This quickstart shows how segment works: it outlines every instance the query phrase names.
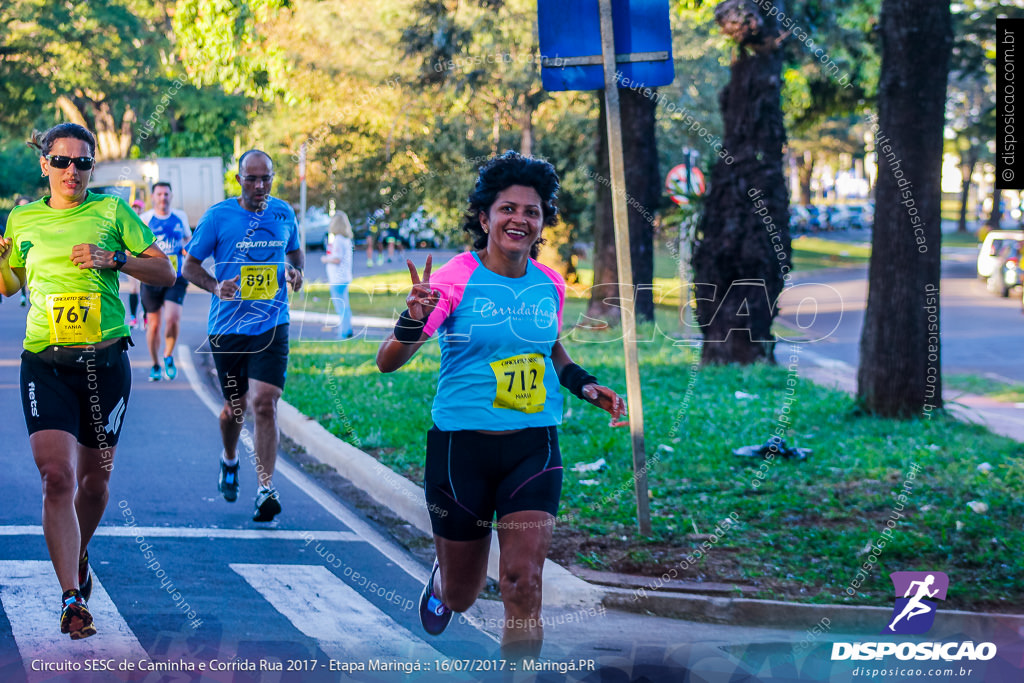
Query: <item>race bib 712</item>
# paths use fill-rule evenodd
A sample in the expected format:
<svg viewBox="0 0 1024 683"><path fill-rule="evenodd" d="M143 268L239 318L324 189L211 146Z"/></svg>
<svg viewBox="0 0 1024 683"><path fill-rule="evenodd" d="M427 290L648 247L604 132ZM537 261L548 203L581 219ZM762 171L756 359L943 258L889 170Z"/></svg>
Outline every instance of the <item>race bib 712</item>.
<svg viewBox="0 0 1024 683"><path fill-rule="evenodd" d="M544 384L545 360L541 354L524 354L493 362L490 365L495 376L496 388L493 407L517 410L528 414L542 411L546 400L546 390Z"/></svg>

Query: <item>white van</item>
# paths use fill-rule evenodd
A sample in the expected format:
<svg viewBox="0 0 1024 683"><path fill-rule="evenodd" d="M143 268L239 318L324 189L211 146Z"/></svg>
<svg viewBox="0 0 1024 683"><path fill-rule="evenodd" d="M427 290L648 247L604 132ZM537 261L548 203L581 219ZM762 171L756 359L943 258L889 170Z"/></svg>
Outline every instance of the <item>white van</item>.
<svg viewBox="0 0 1024 683"><path fill-rule="evenodd" d="M981 279L986 280L991 276L996 263L998 254L1007 241L1014 240L1024 240L1024 231L1014 230L992 230L986 236L980 247L977 262L977 276Z"/></svg>
<svg viewBox="0 0 1024 683"><path fill-rule="evenodd" d="M158 181L170 182L172 187L172 208L184 211L187 215L191 226L195 228L206 209L225 198L223 161L218 157L184 157L180 158L133 159L98 162L91 175L89 189L98 192L119 195L130 204L137 200L142 201L147 209L152 208L150 193L151 185Z"/></svg>

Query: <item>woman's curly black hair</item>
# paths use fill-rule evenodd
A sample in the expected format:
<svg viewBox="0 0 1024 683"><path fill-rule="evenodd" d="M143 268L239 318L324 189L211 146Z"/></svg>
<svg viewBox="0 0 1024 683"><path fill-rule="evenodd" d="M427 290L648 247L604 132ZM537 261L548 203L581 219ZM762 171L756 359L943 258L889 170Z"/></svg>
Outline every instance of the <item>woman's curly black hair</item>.
<svg viewBox="0 0 1024 683"><path fill-rule="evenodd" d="M81 125L73 123L63 123L52 127L45 132L33 131L31 137L27 144L37 150L42 157L48 155L54 143L59 139L72 138L86 142L89 146L91 155L95 156L96 144L96 139L90 131Z"/></svg>
<svg viewBox="0 0 1024 683"><path fill-rule="evenodd" d="M484 249L489 241L480 222L480 212L487 213L496 200L498 194L509 187L516 185L531 187L536 190L541 199L544 226L552 226L558 223L557 197L560 186L558 176L553 166L547 161L525 156L510 150L486 162L480 169L474 190L469 197L469 204L462 227L472 238L474 249ZM544 239L539 239L531 248L530 256L535 258Z"/></svg>

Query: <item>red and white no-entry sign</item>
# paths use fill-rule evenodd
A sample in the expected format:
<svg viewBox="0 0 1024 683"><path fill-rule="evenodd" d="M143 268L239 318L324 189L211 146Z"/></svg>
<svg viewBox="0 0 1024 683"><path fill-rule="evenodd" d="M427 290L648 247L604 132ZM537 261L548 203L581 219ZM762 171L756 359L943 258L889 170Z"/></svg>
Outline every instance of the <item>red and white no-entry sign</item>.
<svg viewBox="0 0 1024 683"><path fill-rule="evenodd" d="M673 201L681 206L688 203L687 195L703 195L706 189L704 173L698 168L692 165L687 171L687 166L685 164L674 167L668 174L666 180L666 188L670 194ZM687 185L687 176L689 172L689 182Z"/></svg>

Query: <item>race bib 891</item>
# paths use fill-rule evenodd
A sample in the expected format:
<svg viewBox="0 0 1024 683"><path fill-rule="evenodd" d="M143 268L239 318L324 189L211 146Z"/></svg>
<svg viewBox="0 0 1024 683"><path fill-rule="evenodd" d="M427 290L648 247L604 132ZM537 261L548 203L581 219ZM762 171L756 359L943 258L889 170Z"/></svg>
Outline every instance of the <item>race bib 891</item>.
<svg viewBox="0 0 1024 683"><path fill-rule="evenodd" d="M242 300L264 300L273 299L278 291L277 270L277 265L242 265L241 270L240 287Z"/></svg>

